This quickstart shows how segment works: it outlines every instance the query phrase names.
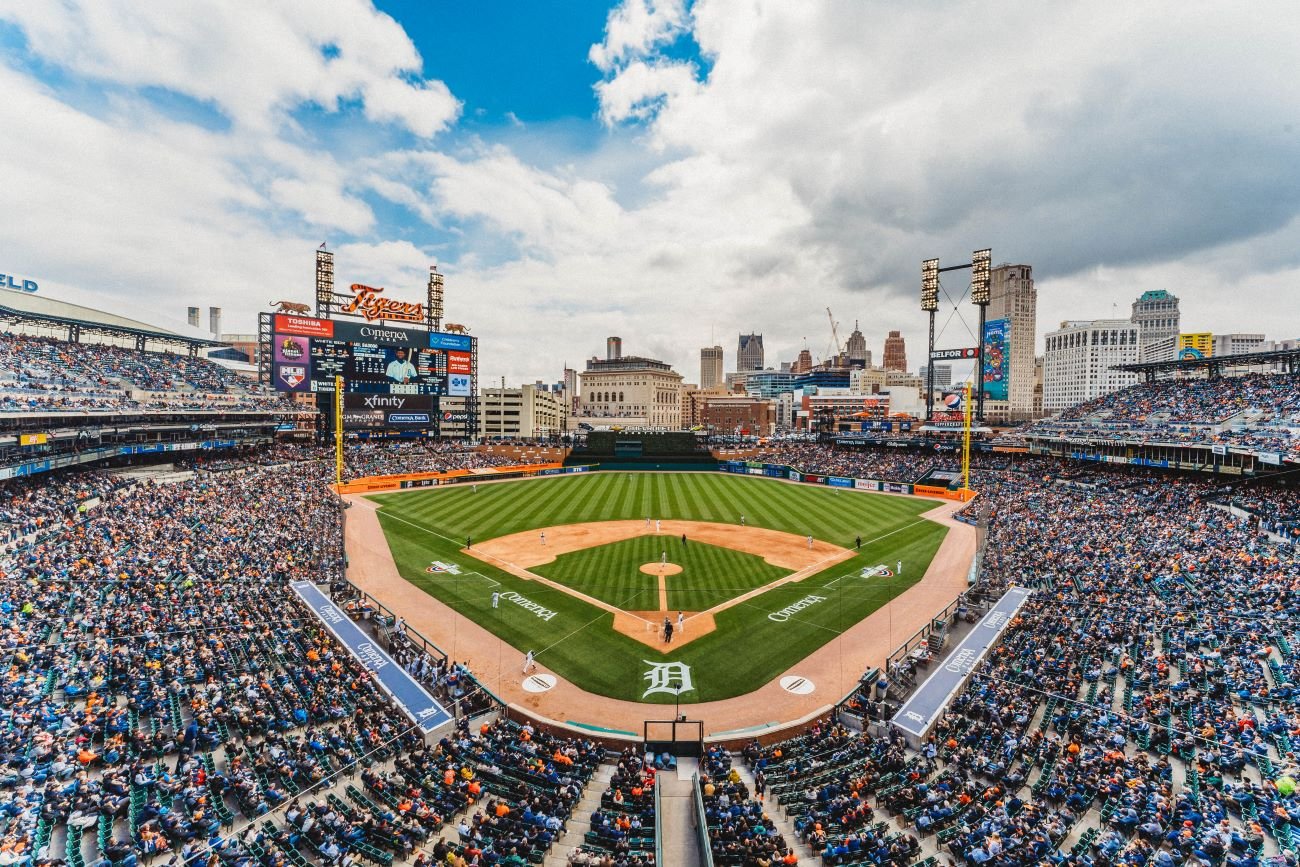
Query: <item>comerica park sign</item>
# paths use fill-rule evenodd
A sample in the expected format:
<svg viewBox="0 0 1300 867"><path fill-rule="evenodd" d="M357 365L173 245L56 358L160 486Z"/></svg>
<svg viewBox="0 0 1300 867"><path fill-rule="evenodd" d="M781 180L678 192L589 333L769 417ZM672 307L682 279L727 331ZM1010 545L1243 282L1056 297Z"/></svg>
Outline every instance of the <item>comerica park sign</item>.
<svg viewBox="0 0 1300 867"><path fill-rule="evenodd" d="M30 293L34 293L38 291L38 285L36 281L19 277L9 274L4 274L0 273L0 287Z"/></svg>

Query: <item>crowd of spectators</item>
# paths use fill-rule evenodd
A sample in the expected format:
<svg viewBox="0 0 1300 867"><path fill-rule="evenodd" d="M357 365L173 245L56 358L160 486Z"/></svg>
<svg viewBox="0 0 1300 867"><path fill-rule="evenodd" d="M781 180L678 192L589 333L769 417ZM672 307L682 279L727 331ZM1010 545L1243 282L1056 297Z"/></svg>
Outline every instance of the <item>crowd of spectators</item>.
<svg viewBox="0 0 1300 867"><path fill-rule="evenodd" d="M61 474L50 477L26 477L10 480L0 488L0 545L14 546L31 537L40 535L47 529L78 518L90 505L100 501L125 485L126 481L120 477L106 472L78 472Z"/></svg>
<svg viewBox="0 0 1300 867"><path fill-rule="evenodd" d="M700 764L700 781L709 841L714 863L723 867L767 867L798 864L798 857L770 816L762 799L752 792L732 763L732 755L723 748L714 745L708 749Z"/></svg>
<svg viewBox="0 0 1300 867"><path fill-rule="evenodd" d="M1051 417L1016 430L1016 438L1067 438L1079 440L1103 439L1142 444L1161 443L1208 446L1217 445L1256 453L1265 452L1300 459L1300 376L1285 374L1253 374L1215 379L1171 379L1139 384L1089 400Z"/></svg>
<svg viewBox="0 0 1300 867"><path fill-rule="evenodd" d="M341 502L299 464L250 464L240 472L207 472L166 484L145 480L123 489L112 475L55 476L0 484L5 514L39 516L38 532L0 554L0 642L10 663L0 691L0 864L85 866L88 848L97 867L129 867L159 854L187 864L305 864L308 857L331 863L388 863L417 850L442 853L439 863L511 863L517 856L533 862L553 839L602 754L589 741L557 739L504 721L471 735L468 726L429 749L411 724L288 588L291 580L308 579L342 588ZM473 707L475 686L466 667L423 653L413 640L388 635L396 660L441 695ZM458 813L464 817L456 832L433 839ZM105 499L90 510L78 506L95 496Z"/></svg>
<svg viewBox="0 0 1300 867"><path fill-rule="evenodd" d="M896 738L864 736L825 721L785 743L747 749L744 756L823 864L911 864L919 855L905 832L932 842L940 855L958 863L1259 867L1266 862L1293 865L1300 846L1300 795L1295 788L1300 752L1300 550L1265 534L1296 527L1300 512L1296 490L1267 482L1223 483L1035 458L1018 458L1014 466L998 465L992 455L975 479L988 515L989 538L984 557L983 588L996 593L1015 583L1037 590L998 644L951 703L923 750L910 754Z"/></svg>
<svg viewBox="0 0 1300 867"><path fill-rule="evenodd" d="M930 452L883 448L871 448L853 445L837 445L803 441L772 442L745 459L786 465L806 474L831 475L906 483L911 483L922 477L942 459Z"/></svg>
<svg viewBox="0 0 1300 867"><path fill-rule="evenodd" d="M429 439L409 439L405 440L369 440L349 442L345 450L345 477L349 478L412 473L441 472L463 469L469 470L547 462L547 458L507 455L477 450L462 442L451 440Z"/></svg>
<svg viewBox="0 0 1300 867"><path fill-rule="evenodd" d="M584 841L569 854L568 863L574 867L646 867L654 864L655 843L654 832L656 819L654 790L656 769L637 749L626 749L619 755L608 784L601 796L600 806L590 815L590 829L584 836Z"/></svg>
<svg viewBox="0 0 1300 867"><path fill-rule="evenodd" d="M198 410L263 411L288 408L279 394L208 359L164 352L146 352L105 344L81 343L6 333L0 335L0 412L19 413L63 411Z"/></svg>

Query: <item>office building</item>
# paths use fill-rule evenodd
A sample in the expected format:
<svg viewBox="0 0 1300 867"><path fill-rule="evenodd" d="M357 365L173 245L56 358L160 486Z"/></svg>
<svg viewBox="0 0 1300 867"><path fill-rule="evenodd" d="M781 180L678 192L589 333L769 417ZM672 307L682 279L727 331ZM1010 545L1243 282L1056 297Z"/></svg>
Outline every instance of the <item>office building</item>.
<svg viewBox="0 0 1300 867"><path fill-rule="evenodd" d="M715 395L705 398L703 408L703 425L709 432L720 434L735 434L757 436L768 436L774 432L776 425L776 411L772 401L743 395Z"/></svg>
<svg viewBox="0 0 1300 867"><path fill-rule="evenodd" d="M875 394L886 388L888 375L884 368L867 367L862 369L855 369L850 374L849 390L856 394Z"/></svg>
<svg viewBox="0 0 1300 867"><path fill-rule="evenodd" d="M745 391L749 396L767 399L774 398L783 393L791 391L793 387L794 374L789 371L764 370L749 373L745 382Z"/></svg>
<svg viewBox="0 0 1300 867"><path fill-rule="evenodd" d="M806 373L813 368L813 362L810 350L804 347L800 352L795 362L791 367L791 372L795 374L801 374Z"/></svg>
<svg viewBox="0 0 1300 867"><path fill-rule="evenodd" d="M764 366L764 348L762 335L752 333L739 335L736 369L738 371L761 370Z"/></svg>
<svg viewBox="0 0 1300 867"><path fill-rule="evenodd" d="M1194 332L1178 334L1177 353L1176 357L1180 360L1209 357L1214 354L1214 341L1212 332Z"/></svg>
<svg viewBox="0 0 1300 867"><path fill-rule="evenodd" d="M699 387L703 389L709 389L723 385L724 381L724 350L719 344L711 347L705 347L700 350L700 376Z"/></svg>
<svg viewBox="0 0 1300 867"><path fill-rule="evenodd" d="M855 321L854 330L849 337L846 343L845 349L848 365L855 368L866 368L871 366L872 356L870 351L867 347L865 338Z"/></svg>
<svg viewBox="0 0 1300 867"><path fill-rule="evenodd" d="M1034 369L1036 334L1036 292L1031 266L1027 264L1003 264L991 270L990 302L986 310L986 318L989 322L1007 320L1006 330L1006 400L985 400L985 418L990 421L1011 423L1034 419Z"/></svg>
<svg viewBox="0 0 1300 867"><path fill-rule="evenodd" d="M1218 356L1267 351L1270 347L1263 333L1229 333L1231 334L1213 334L1213 355Z"/></svg>
<svg viewBox="0 0 1300 867"><path fill-rule="evenodd" d="M1180 332L1180 320L1179 299L1165 290L1153 290L1145 292L1132 303L1131 321L1141 328L1141 338L1143 346L1177 336Z"/></svg>
<svg viewBox="0 0 1300 867"><path fill-rule="evenodd" d="M1141 362L1162 362L1175 360L1177 356L1179 340L1179 335L1173 334L1151 341L1143 340L1141 346Z"/></svg>
<svg viewBox="0 0 1300 867"><path fill-rule="evenodd" d="M905 342L900 330L889 331L884 343L883 365L886 370L894 370L903 371L907 369Z"/></svg>
<svg viewBox="0 0 1300 867"><path fill-rule="evenodd" d="M1043 412L1051 414L1139 382L1139 375L1113 369L1116 365L1137 363L1140 359L1140 328L1130 320L1063 321L1060 328L1046 335L1046 353L1044 357Z"/></svg>
<svg viewBox="0 0 1300 867"><path fill-rule="evenodd" d="M952 385L952 366L945 364L934 364L934 379L933 386L936 390L947 389ZM919 372L919 377L923 385L927 382L928 366L922 365Z"/></svg>
<svg viewBox="0 0 1300 867"><path fill-rule="evenodd" d="M561 396L537 384L514 387L481 388L479 411L479 438L484 439L533 439L549 437L563 432L567 413Z"/></svg>
<svg viewBox="0 0 1300 867"><path fill-rule="evenodd" d="M622 356L616 359L590 359L579 376L580 387L579 415L589 424L616 424L674 430L682 427L681 391L683 378L665 362L637 356Z"/></svg>
<svg viewBox="0 0 1300 867"><path fill-rule="evenodd" d="M615 336L609 336L607 339L607 349L606 360L619 360L622 356L622 342L621 337Z"/></svg>

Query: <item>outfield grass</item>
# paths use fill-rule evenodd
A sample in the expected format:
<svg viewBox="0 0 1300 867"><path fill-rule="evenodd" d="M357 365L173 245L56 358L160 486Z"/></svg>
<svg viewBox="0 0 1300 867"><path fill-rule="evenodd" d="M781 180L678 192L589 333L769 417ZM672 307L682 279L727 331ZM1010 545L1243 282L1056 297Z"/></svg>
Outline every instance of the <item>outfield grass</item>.
<svg viewBox="0 0 1300 867"><path fill-rule="evenodd" d="M691 665L695 689L680 696L683 703L724 699L753 691L920 580L947 530L917 515L936 506L930 499L888 496L725 474L608 472L478 486L463 485L371 497L380 505L379 516L401 575L523 651L535 650L539 663L590 692L631 700L671 703L673 698L655 694L643 700L645 661L675 660ZM687 645L666 647L664 654L612 631L612 615L562 592L519 578L458 552L470 535L477 541L546 526L602 520L657 518L738 523L742 513L748 525L807 535L851 549L858 535L865 543L856 556L794 585L773 589L719 614L716 631ZM491 609L492 590L513 591L556 612L549 622L514 604ZM825 598L780 623L767 617L812 593ZM841 578L884 563L892 569L902 559L905 575L886 578ZM469 575L430 575L424 570L434 560L455 563Z"/></svg>
<svg viewBox="0 0 1300 867"><path fill-rule="evenodd" d="M677 536L644 536L560 555L553 562L532 568L534 572L625 610L659 610L658 576L639 572L639 566L657 563L665 553L669 562L683 567L681 573L665 577L669 610L699 612L788 575L790 570L771 565L758 555L697 542L683 545Z"/></svg>

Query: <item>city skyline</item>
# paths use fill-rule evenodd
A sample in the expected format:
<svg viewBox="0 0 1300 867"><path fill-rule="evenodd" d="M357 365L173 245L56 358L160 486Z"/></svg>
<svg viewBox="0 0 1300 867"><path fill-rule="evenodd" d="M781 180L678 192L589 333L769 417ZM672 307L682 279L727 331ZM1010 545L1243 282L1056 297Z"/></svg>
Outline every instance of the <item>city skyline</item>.
<svg viewBox="0 0 1300 867"><path fill-rule="evenodd" d="M1289 121L1300 99L1285 79L1300 11L1269 2L1270 38L1261 39L1252 17L1164 2L1130 8L1013 3L998 18L949 27L950 7L898 8L825 0L800 4L651 0L514 9L387 2L244 8L202 3L185 19L138 0L0 6L5 142L0 158L12 218L0 228L1 271L39 282L42 294L168 323L184 323L186 306L222 306L227 331L248 333L270 298L310 299L312 250L324 240L338 253L339 282L386 286L391 296L417 300L431 262L446 275L448 316L481 337L485 380L554 380L564 362L600 354L604 336L621 333L638 351L690 372L715 334L766 333L766 367L808 349L820 359L831 339L824 309L860 326L877 359L888 330L900 330L917 360L927 324L917 305L920 260L966 261L972 249L991 247L994 262L1032 263L1039 296L1035 354L1056 322L1121 315L1143 291L1165 289L1181 298L1185 328L1300 337L1300 309L1285 303L1300 282L1300 132ZM905 45L925 32L937 61L919 67Z"/></svg>

